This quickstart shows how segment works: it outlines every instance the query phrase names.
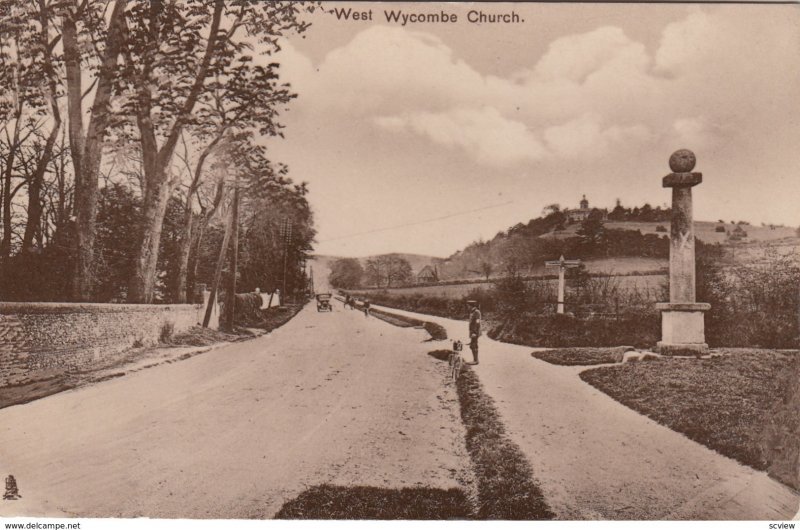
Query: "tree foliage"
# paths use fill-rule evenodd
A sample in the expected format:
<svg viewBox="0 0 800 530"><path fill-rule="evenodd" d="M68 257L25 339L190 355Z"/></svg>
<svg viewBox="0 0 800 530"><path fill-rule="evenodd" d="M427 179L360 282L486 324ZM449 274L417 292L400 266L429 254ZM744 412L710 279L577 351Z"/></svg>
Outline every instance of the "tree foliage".
<svg viewBox="0 0 800 530"><path fill-rule="evenodd" d="M188 300L202 271L219 230L220 218L228 212L234 180L247 197L241 218L252 230L241 230L241 243L260 260L276 249L276 243L257 231L269 229L277 218L294 218L296 239L286 254L288 283L302 290L304 279L300 269L313 241L313 223L304 185L291 182L287 168L273 161L262 146L264 138L283 135L279 114L296 95L282 80L278 63L273 58L281 37L306 31L309 26L303 15L320 7L317 2L247 2L236 0L65 0L61 2L0 0L0 264L4 277L29 277L17 267L34 267L42 275L66 271L60 278L73 278L72 285L50 285L50 294L32 285L17 285L11 296L24 298L143 302ZM277 268L267 259L269 274L245 261L244 281L276 283ZM256 208L267 215L250 216Z"/></svg>
<svg viewBox="0 0 800 530"><path fill-rule="evenodd" d="M412 269L410 263L404 258L400 256L392 254L388 254L371 258L367 261L365 270L367 283L379 287L391 287L406 284L412 282Z"/></svg>
<svg viewBox="0 0 800 530"><path fill-rule="evenodd" d="M364 278L364 269L358 259L354 258L344 258L334 261L330 266L330 272L328 280L331 286L338 289L354 289L360 287Z"/></svg>

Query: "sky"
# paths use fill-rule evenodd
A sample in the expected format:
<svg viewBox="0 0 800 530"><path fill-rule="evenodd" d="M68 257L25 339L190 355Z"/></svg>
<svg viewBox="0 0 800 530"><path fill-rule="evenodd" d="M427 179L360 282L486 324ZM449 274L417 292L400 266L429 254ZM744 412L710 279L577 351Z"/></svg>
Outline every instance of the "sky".
<svg viewBox="0 0 800 530"><path fill-rule="evenodd" d="M618 198L626 206L667 205L672 195L660 185L671 153L682 147L694 150L704 182L693 190L695 219L800 225L800 53L800 5L487 3L324 3L327 10L306 16L312 25L304 35L285 38L277 56L282 76L298 94L283 116L285 138L267 140L274 159L287 164L294 181L308 181L318 234L317 253L357 257L397 251L445 257L474 241L491 239L498 231L539 216L546 204L575 208L584 193L592 206L612 208ZM457 17L457 22L387 22L384 11ZM508 15L509 23L471 23L469 11ZM338 18L332 8L372 13L370 21Z"/></svg>

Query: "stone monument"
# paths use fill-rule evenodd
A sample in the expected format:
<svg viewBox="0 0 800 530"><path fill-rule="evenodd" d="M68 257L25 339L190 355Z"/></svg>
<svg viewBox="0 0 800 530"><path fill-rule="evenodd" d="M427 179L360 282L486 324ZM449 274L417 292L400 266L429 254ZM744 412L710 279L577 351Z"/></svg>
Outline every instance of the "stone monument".
<svg viewBox="0 0 800 530"><path fill-rule="evenodd" d="M672 212L670 238L670 301L666 303L659 303L655 306L662 312L662 339L657 345L657 352L666 355L699 355L707 352L709 346L705 343L704 326L704 312L710 309L710 304L696 302L695 246L692 207L692 188L702 182L702 173L692 172L696 163L695 154L686 149L681 149L672 154L669 160L671 173L663 178L663 187L672 188Z"/></svg>

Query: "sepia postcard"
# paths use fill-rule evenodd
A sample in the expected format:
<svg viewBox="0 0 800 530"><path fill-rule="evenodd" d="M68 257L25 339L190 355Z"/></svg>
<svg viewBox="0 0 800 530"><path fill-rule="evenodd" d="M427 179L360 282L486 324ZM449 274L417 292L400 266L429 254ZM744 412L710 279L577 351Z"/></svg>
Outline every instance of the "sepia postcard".
<svg viewBox="0 0 800 530"><path fill-rule="evenodd" d="M800 6L793 2L383 2L207 0L0 0L0 490L0 525L21 529L318 527L345 521L451 521L543 521L558 527L651 521L672 526L792 529L800 517Z"/></svg>

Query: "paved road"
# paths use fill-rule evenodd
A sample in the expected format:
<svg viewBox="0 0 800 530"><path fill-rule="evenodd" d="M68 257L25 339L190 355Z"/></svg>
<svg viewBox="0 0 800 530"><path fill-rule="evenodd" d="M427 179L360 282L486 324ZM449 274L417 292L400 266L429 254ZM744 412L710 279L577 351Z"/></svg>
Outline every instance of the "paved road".
<svg viewBox="0 0 800 530"><path fill-rule="evenodd" d="M221 518L270 518L286 502L311 486L323 483L388 487L419 486L472 488L456 397L451 386L444 386L446 367L425 354L432 348L424 331L394 327L337 305L335 313L318 313L310 305L282 328L261 338L220 348L184 361L145 370L120 378L0 411L0 475L15 474L23 499L16 501L0 501L0 515L64 515L100 517Z"/></svg>
<svg viewBox="0 0 800 530"><path fill-rule="evenodd" d="M493 341L484 336L481 340L480 364L476 371L487 393L493 397L509 433L531 462L535 478L540 481L548 503L560 519L649 519L774 520L791 519L800 509L800 496L769 477L703 446L622 405L579 379L579 371L584 368L553 365L530 357L532 348ZM390 311L439 323L447 329L449 337L466 341L468 323L385 308ZM471 361L471 355L466 347L464 357Z"/></svg>

